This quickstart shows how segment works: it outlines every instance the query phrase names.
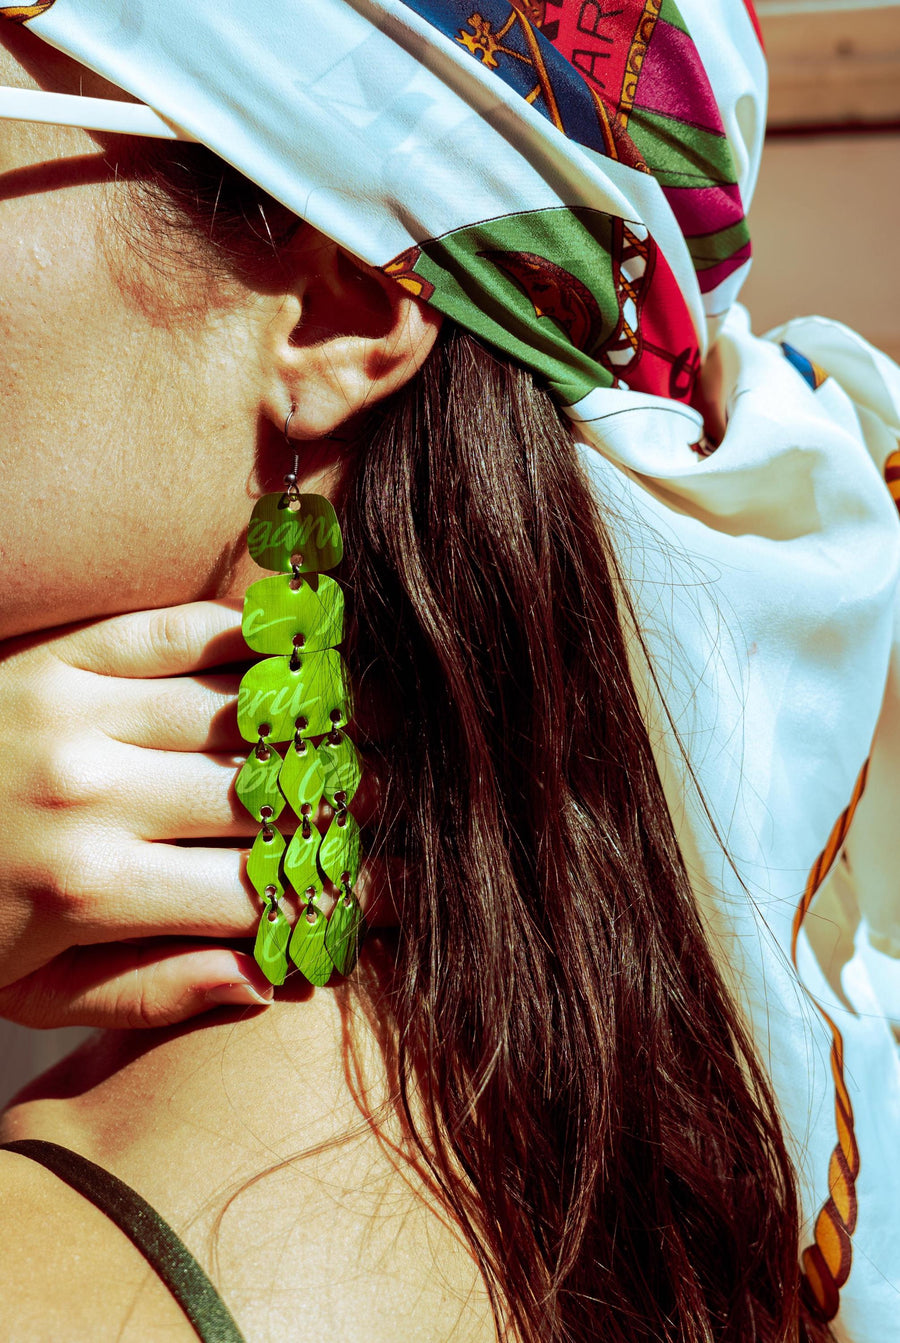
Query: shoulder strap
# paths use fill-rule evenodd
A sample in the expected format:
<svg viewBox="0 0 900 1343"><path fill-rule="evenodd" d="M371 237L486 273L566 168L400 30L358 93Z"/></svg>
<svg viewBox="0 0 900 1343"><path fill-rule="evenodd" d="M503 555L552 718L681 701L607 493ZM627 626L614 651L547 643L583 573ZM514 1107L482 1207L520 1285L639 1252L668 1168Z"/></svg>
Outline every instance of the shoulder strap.
<svg viewBox="0 0 900 1343"><path fill-rule="evenodd" d="M55 1143L39 1140L21 1140L0 1144L0 1148L27 1157L44 1166L97 1207L118 1226L144 1256L182 1308L203 1343L245 1343L232 1316L205 1272L181 1240L151 1205L120 1179L81 1155Z"/></svg>

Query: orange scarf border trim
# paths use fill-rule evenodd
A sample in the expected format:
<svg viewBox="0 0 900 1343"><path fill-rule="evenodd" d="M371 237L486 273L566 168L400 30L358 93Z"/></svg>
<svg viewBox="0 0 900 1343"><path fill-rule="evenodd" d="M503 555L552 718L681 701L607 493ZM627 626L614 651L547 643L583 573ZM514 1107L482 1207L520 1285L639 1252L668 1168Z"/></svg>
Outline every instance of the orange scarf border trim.
<svg viewBox="0 0 900 1343"><path fill-rule="evenodd" d="M835 1115L838 1141L830 1157L828 1175L829 1197L817 1216L812 1244L803 1250L801 1257L804 1293L809 1304L830 1322L838 1314L841 1289L848 1279L852 1262L852 1236L856 1226L858 1210L856 1183L860 1167L860 1156L855 1134L853 1111L844 1076L843 1039L835 1023L812 995L808 995L829 1028L832 1036L830 1059L835 1088ZM869 764L867 759L856 783L850 802L835 824L824 849L813 866L793 922L791 952L793 964L797 970L797 944L799 932L813 899L839 855L865 787Z"/></svg>

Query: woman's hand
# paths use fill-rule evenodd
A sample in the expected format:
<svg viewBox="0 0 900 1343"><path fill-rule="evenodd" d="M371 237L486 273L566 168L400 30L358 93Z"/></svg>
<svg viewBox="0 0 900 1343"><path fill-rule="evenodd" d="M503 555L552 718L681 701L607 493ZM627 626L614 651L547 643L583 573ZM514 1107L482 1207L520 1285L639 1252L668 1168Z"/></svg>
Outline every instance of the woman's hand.
<svg viewBox="0 0 900 1343"><path fill-rule="evenodd" d="M112 1027L168 1025L224 1003L258 1004L271 999L271 989L249 955L204 940L252 936L258 916L255 900L243 877L244 854L255 825L234 796L232 784L245 749L237 733L234 711L238 675L196 673L248 656L240 632L240 611L227 603L201 603L131 614L6 641L0 654L0 1015L30 1026L99 1025ZM228 847L203 846L202 840L233 839Z"/></svg>

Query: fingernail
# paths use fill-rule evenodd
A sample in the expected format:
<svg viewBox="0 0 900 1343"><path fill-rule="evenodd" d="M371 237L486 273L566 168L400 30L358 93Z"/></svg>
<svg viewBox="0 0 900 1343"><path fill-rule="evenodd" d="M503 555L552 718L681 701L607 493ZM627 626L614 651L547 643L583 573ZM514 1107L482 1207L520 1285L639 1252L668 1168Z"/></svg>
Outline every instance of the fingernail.
<svg viewBox="0 0 900 1343"><path fill-rule="evenodd" d="M273 1002L274 990L271 985L265 990L261 990L245 980L215 986L207 991L206 998L213 1005L239 1005L268 1006Z"/></svg>

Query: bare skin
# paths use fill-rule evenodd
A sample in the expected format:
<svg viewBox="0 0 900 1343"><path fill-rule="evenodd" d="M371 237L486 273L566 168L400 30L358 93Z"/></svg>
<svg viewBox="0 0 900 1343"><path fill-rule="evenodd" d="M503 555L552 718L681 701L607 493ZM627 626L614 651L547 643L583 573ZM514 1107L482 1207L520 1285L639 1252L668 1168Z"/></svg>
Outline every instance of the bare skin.
<svg viewBox="0 0 900 1343"><path fill-rule="evenodd" d="M0 137L0 435L4 442L1 692L13 724L1 745L4 872L0 884L0 1012L26 1022L149 1026L146 1031L101 1034L19 1099L3 1119L2 1138L40 1137L68 1144L127 1180L173 1224L216 1280L249 1340L301 1339L324 1330L350 1340L493 1338L486 1296L473 1260L423 1184L390 1148L402 1135L383 1105L390 1088L374 1029L363 1019L350 1028L344 994L289 988L270 1008L214 1008L193 1028L168 1028L220 1000L259 1002L265 990L244 948L258 912L243 872L250 828L230 790L242 747L234 725L235 678L214 669L246 653L237 633L240 593L256 573L244 554L243 534L254 497L279 485L287 463L281 428L293 404L291 432L302 448L302 489L330 491L343 465L342 425L414 374L432 346L438 322L400 289L347 263L328 242L307 237L285 260L282 284L238 291L169 323L123 288L108 214L123 187L86 131L6 124ZM191 1339L192 1328L133 1247L109 1221L44 1170L18 1155L0 1152L0 1290L4 1340ZM100 94L114 91L8 24L0 33L0 81ZM325 1153L297 1155L338 1138Z"/></svg>
<svg viewBox="0 0 900 1343"><path fill-rule="evenodd" d="M345 1054L343 997L326 988L259 1012L213 1012L194 1030L102 1036L42 1080L33 1095L6 1114L2 1138L42 1137L69 1145L127 1180L174 1225L215 1281L249 1341L301 1340L325 1333L356 1343L432 1343L435 1338L477 1343L495 1338L485 1291L468 1251L410 1167L391 1154L390 1143L403 1137L388 1115L367 1123L387 1094L379 1047L369 1028L356 1021L354 1054ZM49 1174L22 1157L0 1152L0 1199L17 1213L0 1219L0 1288L16 1339L139 1340L195 1337L159 1283L119 1231ZM364 1070L369 1094L362 1102L348 1070L354 1058ZM297 1154L346 1133L355 1135L332 1150L299 1159ZM211 1244L217 1217L225 1209L214 1248ZM52 1272L47 1272L47 1244L53 1244Z"/></svg>
<svg viewBox="0 0 900 1343"><path fill-rule="evenodd" d="M245 528L255 497L280 485L290 460L281 430L292 405L291 435L301 452L301 488L329 493L347 458L344 424L413 375L431 349L439 321L391 282L354 266L328 241L307 231L283 257L272 280L255 288L235 282L211 294L201 274L160 275L122 241L112 221L130 208L128 189L91 134L77 129L4 123L0 145L0 439L5 445L0 531L5 558L0 583L0 690L6 710L0 730L0 1013L29 1025L155 1025L185 1019L219 1001L259 1002L268 990L246 954L195 939L249 938L258 912L243 870L253 826L233 795L233 779L245 746L237 734L234 707L238 678L215 669L248 655L239 633L240 595L259 572L246 553ZM0 39L0 81L100 94L118 93L16 26L3 24Z"/></svg>

